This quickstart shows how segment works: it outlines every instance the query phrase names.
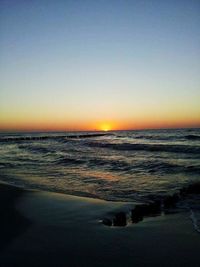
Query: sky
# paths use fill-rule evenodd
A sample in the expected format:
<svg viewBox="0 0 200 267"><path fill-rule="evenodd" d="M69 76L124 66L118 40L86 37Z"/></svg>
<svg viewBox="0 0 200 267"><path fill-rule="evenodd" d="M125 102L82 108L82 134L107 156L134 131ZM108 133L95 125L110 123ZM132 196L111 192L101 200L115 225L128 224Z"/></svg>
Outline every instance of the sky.
<svg viewBox="0 0 200 267"><path fill-rule="evenodd" d="M70 0L47 1L35 0L0 0L0 130L96 130L135 129L179 127L200 127L200 0L175 0L171 1L151 0Z"/></svg>

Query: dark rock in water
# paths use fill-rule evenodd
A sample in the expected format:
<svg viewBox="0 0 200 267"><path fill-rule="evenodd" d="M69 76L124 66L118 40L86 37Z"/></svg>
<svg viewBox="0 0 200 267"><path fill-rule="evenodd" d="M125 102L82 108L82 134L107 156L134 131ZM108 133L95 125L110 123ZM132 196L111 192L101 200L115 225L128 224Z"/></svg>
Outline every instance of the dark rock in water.
<svg viewBox="0 0 200 267"><path fill-rule="evenodd" d="M166 196L163 201L164 208L168 208L175 207L177 202L180 200L180 196L177 194L173 194L175 195Z"/></svg>
<svg viewBox="0 0 200 267"><path fill-rule="evenodd" d="M135 209L131 211L131 215L132 223L138 223L138 222L143 220L143 215L144 217L143 212L143 208L146 206L142 205L139 205L141 206L136 206Z"/></svg>
<svg viewBox="0 0 200 267"><path fill-rule="evenodd" d="M124 212L119 212L115 214L113 219L108 218L104 218L102 221L103 224L107 226L126 226L127 224L126 213Z"/></svg>
<svg viewBox="0 0 200 267"><path fill-rule="evenodd" d="M200 194L200 182L196 182L196 183L191 184L186 187L184 187L181 189L180 190L180 194L184 196L184 195L191 194Z"/></svg>
<svg viewBox="0 0 200 267"><path fill-rule="evenodd" d="M157 216L160 215L161 211L161 202L158 200L157 200L153 202L148 204L139 205L134 208L131 212L131 218L133 223L138 223L138 222L143 220L143 217L153 216Z"/></svg>
<svg viewBox="0 0 200 267"><path fill-rule="evenodd" d="M125 226L127 225L126 214L125 212L118 212L120 213L116 213L114 218L113 219L113 225L116 226Z"/></svg>
<svg viewBox="0 0 200 267"><path fill-rule="evenodd" d="M156 216L161 214L161 201L159 200L157 200L152 203L148 204L149 215L154 216Z"/></svg>
<svg viewBox="0 0 200 267"><path fill-rule="evenodd" d="M104 225L108 226L112 226L112 220L107 218L104 218L102 222Z"/></svg>
<svg viewBox="0 0 200 267"><path fill-rule="evenodd" d="M176 205L181 199L189 197L188 195L193 194L200 194L200 182L196 182L192 184L179 190L179 192L172 195L165 196L164 198L161 196L151 196L151 202L146 204L136 205L134 209L131 210L131 217L132 223L137 223L143 220L144 217L153 217L158 216L160 215L162 211L166 214L178 213L178 209L176 209ZM103 222L104 225L111 226L126 226L127 224L126 212L121 211L121 212L116 213L113 218L104 218L102 222Z"/></svg>

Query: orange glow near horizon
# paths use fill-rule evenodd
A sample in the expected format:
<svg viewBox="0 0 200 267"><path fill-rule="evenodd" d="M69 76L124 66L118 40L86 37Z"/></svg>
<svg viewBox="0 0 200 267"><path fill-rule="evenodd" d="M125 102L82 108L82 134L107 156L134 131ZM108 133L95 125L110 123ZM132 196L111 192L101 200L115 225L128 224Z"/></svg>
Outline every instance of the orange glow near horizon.
<svg viewBox="0 0 200 267"><path fill-rule="evenodd" d="M39 108L33 112L27 110L27 112L17 111L10 110L6 112L0 112L0 130L7 131L104 131L127 130L152 129L167 128L190 128L200 127L200 117L198 112L189 112L182 110L179 113L177 109L164 112L163 110L157 108L156 110L144 110L146 109L136 110L136 108L132 111L130 110L125 116L118 108L119 112L112 113L111 108L105 113L90 114L82 112L82 113L68 112L64 110L45 110L43 113ZM99 117L102 116L102 119Z"/></svg>
<svg viewBox="0 0 200 267"><path fill-rule="evenodd" d="M104 131L108 131L113 130L112 125L109 123L104 123L100 125L99 130Z"/></svg>
<svg viewBox="0 0 200 267"><path fill-rule="evenodd" d="M0 125L0 130L6 131L104 131L127 130L149 129L170 128L187 128L200 127L200 121L198 118L194 119L180 119L182 118L177 119L173 118L174 119L165 118L159 119L153 118L148 118L136 118L124 120L111 120L93 122L89 121L85 121L75 120L73 123L71 120L67 121L63 120L52 120L45 118L40 118L39 120L33 119L28 120L30 121L24 120L18 120L2 121Z"/></svg>

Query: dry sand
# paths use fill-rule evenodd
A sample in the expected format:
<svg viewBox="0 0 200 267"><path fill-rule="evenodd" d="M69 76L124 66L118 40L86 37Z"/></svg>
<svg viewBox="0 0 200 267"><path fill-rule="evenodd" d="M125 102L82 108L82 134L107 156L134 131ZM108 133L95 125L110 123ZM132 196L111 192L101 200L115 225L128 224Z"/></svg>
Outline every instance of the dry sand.
<svg viewBox="0 0 200 267"><path fill-rule="evenodd" d="M161 266L187 266L200 267L200 234L195 231L189 216L189 212L168 215L145 219L144 221L137 224L131 224L125 227L110 227L103 225L100 220L110 213L117 211L129 209L132 203L109 202L95 199L70 196L62 194L23 190L3 184L0 184L0 210L1 214L0 231L1 240L0 243L0 267L30 266L81 267L106 267Z"/></svg>

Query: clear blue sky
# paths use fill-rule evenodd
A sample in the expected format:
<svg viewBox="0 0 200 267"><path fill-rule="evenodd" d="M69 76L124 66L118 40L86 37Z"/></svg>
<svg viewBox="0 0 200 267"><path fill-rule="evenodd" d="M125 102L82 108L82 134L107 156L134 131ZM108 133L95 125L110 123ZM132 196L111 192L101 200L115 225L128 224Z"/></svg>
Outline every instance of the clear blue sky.
<svg viewBox="0 0 200 267"><path fill-rule="evenodd" d="M22 129L30 128L53 127L71 129L91 128L95 122L115 123L118 128L165 126L186 125L200 125L200 1L196 0L180 1L141 1L95 0L87 1L54 1L13 0L8 1L0 0L0 81L0 128L5 129L18 128Z"/></svg>

